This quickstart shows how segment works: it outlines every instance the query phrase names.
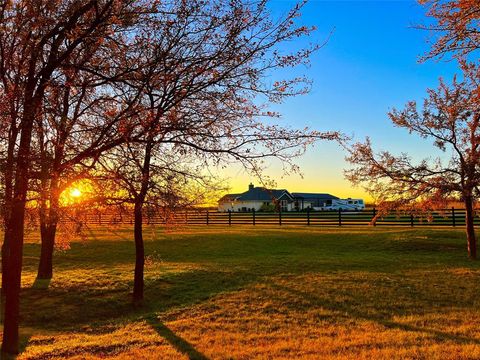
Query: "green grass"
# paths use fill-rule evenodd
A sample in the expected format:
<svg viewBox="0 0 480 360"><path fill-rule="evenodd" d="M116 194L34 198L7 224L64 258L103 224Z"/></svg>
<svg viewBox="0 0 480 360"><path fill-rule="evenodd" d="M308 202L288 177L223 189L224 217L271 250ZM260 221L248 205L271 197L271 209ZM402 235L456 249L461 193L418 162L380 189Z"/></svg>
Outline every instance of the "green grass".
<svg viewBox="0 0 480 360"><path fill-rule="evenodd" d="M319 359L480 359L480 263L467 260L464 234L461 230L429 229L266 227L235 226L230 228L213 226L184 228L166 232L147 229L146 301L143 307L135 308L130 305L133 271L134 250L130 229L97 229L84 241L73 242L69 251L55 253L55 278L48 284L34 281L39 251L38 239L32 235L25 247L22 305L22 332L25 344L20 359L131 359L233 359Z"/></svg>

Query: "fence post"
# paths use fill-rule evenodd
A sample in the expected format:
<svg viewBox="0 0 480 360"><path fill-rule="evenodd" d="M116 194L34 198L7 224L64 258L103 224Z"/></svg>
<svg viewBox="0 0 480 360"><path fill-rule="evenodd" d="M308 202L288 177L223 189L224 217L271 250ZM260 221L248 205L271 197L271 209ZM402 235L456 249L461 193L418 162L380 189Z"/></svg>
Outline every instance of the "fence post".
<svg viewBox="0 0 480 360"><path fill-rule="evenodd" d="M307 208L307 224L309 227L310 223L310 208Z"/></svg>
<svg viewBox="0 0 480 360"><path fill-rule="evenodd" d="M375 218L376 214L376 208L374 206L373 210L373 213L372 220ZM376 226L376 221L374 221L373 224L373 226Z"/></svg>
<svg viewBox="0 0 480 360"><path fill-rule="evenodd" d="M232 222L231 210L228 210L228 221L230 227Z"/></svg>
<svg viewBox="0 0 480 360"><path fill-rule="evenodd" d="M256 223L255 212L255 208L253 208L252 211L252 218L253 224L255 227Z"/></svg>
<svg viewBox="0 0 480 360"><path fill-rule="evenodd" d="M338 213L338 226L342 226L342 210L343 209L339 208Z"/></svg>
<svg viewBox="0 0 480 360"><path fill-rule="evenodd" d="M206 224L208 227L209 223L209 212L207 209L206 216Z"/></svg>
<svg viewBox="0 0 480 360"><path fill-rule="evenodd" d="M413 214L410 214L410 224L412 228L414 225L414 218Z"/></svg>
<svg viewBox="0 0 480 360"><path fill-rule="evenodd" d="M185 213L185 224L188 225L188 211L186 208Z"/></svg>
<svg viewBox="0 0 480 360"><path fill-rule="evenodd" d="M279 213L279 224L281 227L282 223L282 212L280 208Z"/></svg>
<svg viewBox="0 0 480 360"><path fill-rule="evenodd" d="M451 210L452 212L452 226L455 227L456 227L455 209L453 206Z"/></svg>

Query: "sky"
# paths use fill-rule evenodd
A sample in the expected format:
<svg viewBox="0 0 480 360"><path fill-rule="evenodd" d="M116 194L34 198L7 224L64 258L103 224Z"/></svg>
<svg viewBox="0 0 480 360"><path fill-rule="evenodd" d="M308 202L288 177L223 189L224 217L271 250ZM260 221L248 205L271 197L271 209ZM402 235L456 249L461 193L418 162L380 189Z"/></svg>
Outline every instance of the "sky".
<svg viewBox="0 0 480 360"><path fill-rule="evenodd" d="M338 1L310 0L303 9L300 24L317 26L318 30L306 40L304 44L329 42L312 57L310 66L297 69L294 74L304 74L314 82L310 94L295 98L273 107L283 115L280 123L288 126L302 128L306 126L318 130L338 130L360 141L369 136L375 149L391 151L395 153L408 152L415 160L434 155L431 142L414 137L404 130L393 127L387 115L388 111L394 108L402 108L410 100L422 101L428 88L437 87L440 76L449 81L457 70L455 62L432 60L420 64L419 58L428 51L432 34L414 27L429 20L425 15L425 8L410 0L364 1L360 0ZM291 192L311 192L328 193L344 198L348 197L369 199L368 194L361 188L354 188L344 177L344 170L350 166L345 160L346 152L335 143L322 142L309 149L305 155L296 161L300 168L303 176L296 174L282 177L281 167L275 162L270 162L265 174L276 181L277 188L287 189ZM222 172L233 193L246 191L250 182L258 184L258 180L237 166L232 165ZM285 14L295 1L272 0L269 6L274 17ZM285 50L289 47L303 44L289 44Z"/></svg>

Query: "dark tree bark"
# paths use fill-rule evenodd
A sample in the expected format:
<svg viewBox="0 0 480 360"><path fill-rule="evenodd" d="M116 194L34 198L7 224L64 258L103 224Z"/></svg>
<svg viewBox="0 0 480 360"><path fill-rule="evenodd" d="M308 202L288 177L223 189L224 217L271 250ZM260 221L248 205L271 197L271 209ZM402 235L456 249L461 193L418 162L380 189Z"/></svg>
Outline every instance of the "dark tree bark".
<svg viewBox="0 0 480 360"><path fill-rule="evenodd" d="M468 254L470 258L475 260L477 257L477 251L476 238L474 224L474 216L473 195L467 195L464 199L465 208L467 213L465 213L467 242Z"/></svg>
<svg viewBox="0 0 480 360"><path fill-rule="evenodd" d="M105 46L96 42L101 38L105 39L110 30L116 28L114 18L118 20L131 11L138 11L133 2L97 1L70 1L60 2L55 6L47 6L47 2L24 1L4 2L0 10L0 41L2 48L0 59L0 75L4 78L19 75L23 78L17 92L10 92L15 99L21 100L21 116L16 126L20 132L20 141L15 148L16 152L12 168L14 176L11 211L6 225L5 270L5 309L2 354L7 356L17 354L19 350L19 315L22 261L24 237L24 218L27 193L29 189L30 161L33 124L41 113L46 90L54 73L60 69L72 69L71 58L82 58L85 64L89 62L93 55L100 52L98 48ZM125 25L120 22L120 26L133 27L136 20Z"/></svg>
<svg viewBox="0 0 480 360"><path fill-rule="evenodd" d="M50 224L42 223L40 224L41 240L41 251L39 264L37 274L37 279L51 279L53 275L53 256L57 224L56 222Z"/></svg>
<svg viewBox="0 0 480 360"><path fill-rule="evenodd" d="M141 304L143 300L144 296L144 261L145 255L144 248L142 224L143 218L142 212L143 206L143 201L139 200L135 202L134 213L134 226L135 256L134 284L133 295L133 300L134 304Z"/></svg>
<svg viewBox="0 0 480 360"><path fill-rule="evenodd" d="M6 263L6 268L7 272L5 281L8 285L5 289L5 310L2 352L8 354L16 354L19 350L19 320L21 277L23 255L24 233L24 221L26 198L28 187L29 163L33 125L37 108L39 104L39 97L27 96L33 101L25 102L25 111L22 122L20 143L18 149L18 157L16 161L15 186L14 185L12 204L10 218L7 225L6 232L9 236L8 243L8 255ZM30 94L34 94L32 85Z"/></svg>
<svg viewBox="0 0 480 360"><path fill-rule="evenodd" d="M53 175L50 174L51 170L48 165L49 163L46 158L44 149L42 149L41 189L40 192L40 205L39 216L40 224L41 246L40 260L37 272L37 279L51 279L53 276L53 256L57 227L59 216L59 196L57 168L59 166L58 161L54 161L53 168Z"/></svg>
<svg viewBox="0 0 480 360"><path fill-rule="evenodd" d="M134 304L140 304L144 298L144 269L145 255L143 237L143 207L148 191L150 179L150 171L152 150L154 145L151 137L147 142L145 148L145 154L141 171L142 175L141 182L141 187L139 192L135 198L134 211L134 236L136 255L134 278L134 283L133 300Z"/></svg>
<svg viewBox="0 0 480 360"><path fill-rule="evenodd" d="M18 135L18 130L14 125L9 134L9 140L7 152L7 155L4 172L5 190L3 206L3 215L5 232L1 251L2 261L1 268L2 266L2 283L1 296L5 297L5 287L8 282L6 281L7 267L7 261L9 253L8 244L8 240L10 236L8 224L10 220L11 210L12 206L13 192L14 160L14 153L15 145Z"/></svg>

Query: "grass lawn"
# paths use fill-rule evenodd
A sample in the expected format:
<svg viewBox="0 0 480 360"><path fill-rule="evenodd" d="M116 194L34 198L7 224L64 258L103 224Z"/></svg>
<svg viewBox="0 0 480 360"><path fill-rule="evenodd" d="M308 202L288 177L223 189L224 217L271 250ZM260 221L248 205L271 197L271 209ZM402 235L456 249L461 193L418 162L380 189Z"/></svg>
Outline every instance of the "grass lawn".
<svg viewBox="0 0 480 360"><path fill-rule="evenodd" d="M118 229L113 233L99 228L85 241L73 242L70 251L56 253L54 278L47 289L44 283L34 283L39 251L38 241L33 235L25 247L22 314L23 359L293 359L480 359L480 262L469 261L466 256L466 241L462 229L309 228L305 227L239 227L192 227L169 232L147 230L146 302L144 307L135 309L130 304L134 250L129 229Z"/></svg>

